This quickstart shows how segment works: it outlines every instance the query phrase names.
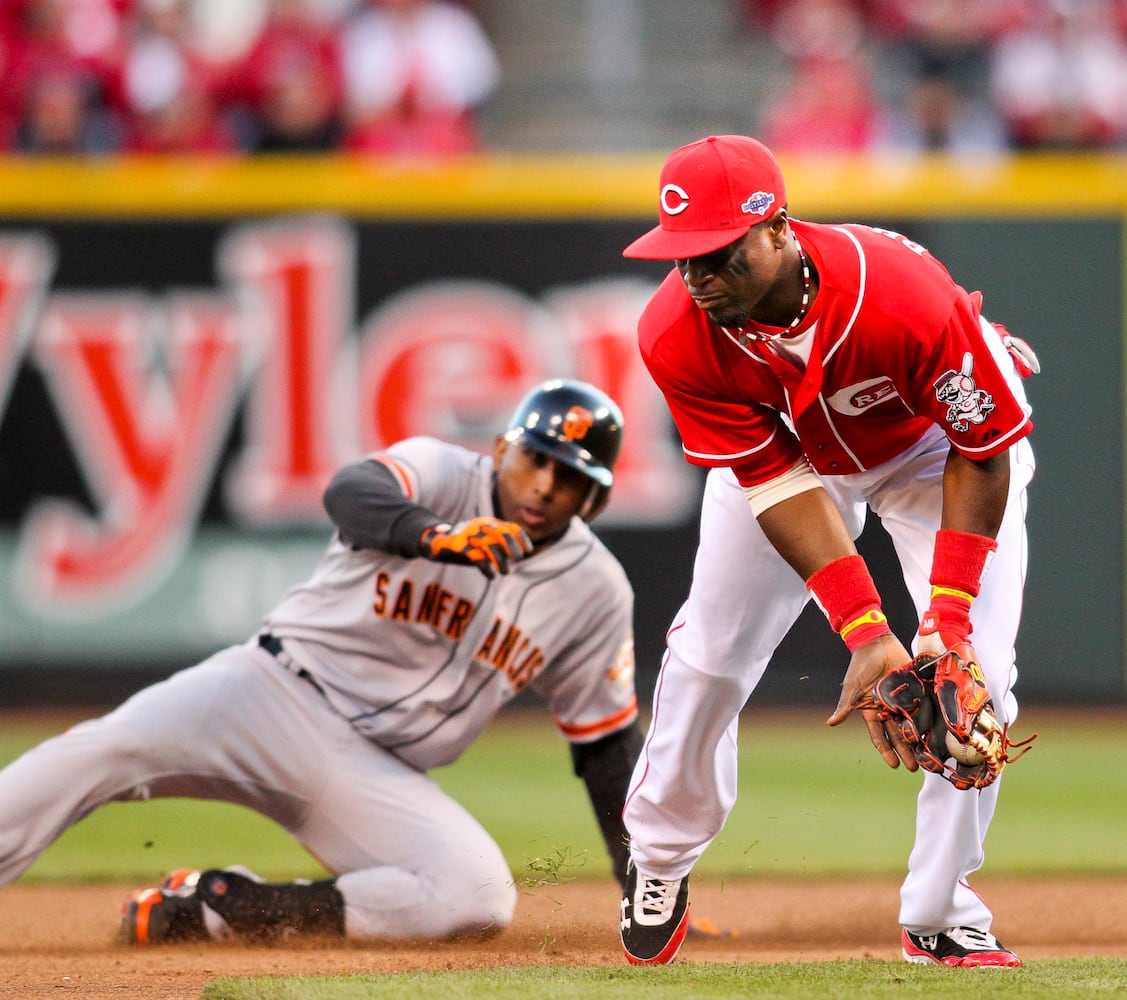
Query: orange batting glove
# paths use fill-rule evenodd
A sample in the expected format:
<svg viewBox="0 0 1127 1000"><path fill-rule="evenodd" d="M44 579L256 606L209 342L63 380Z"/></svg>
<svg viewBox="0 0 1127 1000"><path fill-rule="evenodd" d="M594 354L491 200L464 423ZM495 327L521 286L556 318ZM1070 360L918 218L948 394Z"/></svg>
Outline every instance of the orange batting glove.
<svg viewBox="0 0 1127 1000"><path fill-rule="evenodd" d="M519 525L493 517L479 517L455 525L438 524L424 530L420 538L420 555L432 561L473 566L490 580L497 574L508 574L511 564L531 553L533 546L529 537Z"/></svg>

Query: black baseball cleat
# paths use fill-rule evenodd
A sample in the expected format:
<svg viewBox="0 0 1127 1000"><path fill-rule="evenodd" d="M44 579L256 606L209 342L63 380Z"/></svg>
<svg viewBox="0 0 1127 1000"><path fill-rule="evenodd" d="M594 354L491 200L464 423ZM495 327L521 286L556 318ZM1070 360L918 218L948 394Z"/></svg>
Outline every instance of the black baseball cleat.
<svg viewBox="0 0 1127 1000"><path fill-rule="evenodd" d="M632 861L628 865L624 896L621 902L621 937L625 956L628 962L635 965L670 964L676 957L686 936L689 925L688 876L670 881L640 876Z"/></svg>
<svg viewBox="0 0 1127 1000"><path fill-rule="evenodd" d="M957 927L932 935L918 935L906 929L902 929L902 953L906 961L917 964L940 964L953 967L1002 968L1014 968L1022 966L1017 955L1007 949L989 932L973 928Z"/></svg>
<svg viewBox="0 0 1127 1000"><path fill-rule="evenodd" d="M204 920L202 905L194 890L200 872L183 869L169 874L158 887L135 890L122 906L121 937L127 944L146 945L206 940L209 936Z"/></svg>
<svg viewBox="0 0 1127 1000"><path fill-rule="evenodd" d="M199 900L222 918L236 937L252 940L273 940L293 933L344 935L344 901L333 880L268 883L240 871L211 869L200 874L196 890Z"/></svg>

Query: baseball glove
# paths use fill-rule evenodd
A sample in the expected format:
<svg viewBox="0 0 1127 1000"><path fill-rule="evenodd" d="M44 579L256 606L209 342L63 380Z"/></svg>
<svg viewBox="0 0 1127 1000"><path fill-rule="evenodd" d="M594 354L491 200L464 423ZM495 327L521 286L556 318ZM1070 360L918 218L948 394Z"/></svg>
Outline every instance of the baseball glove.
<svg viewBox="0 0 1127 1000"><path fill-rule="evenodd" d="M881 719L892 722L921 767L942 776L960 790L985 788L996 780L1008 762L1017 761L1029 748L1037 733L1017 743L1008 738L1008 724L999 723L978 664L966 654L974 651L964 643L939 655L919 655L903 667L889 671L875 684L871 698L861 707L878 709ZM1017 754L1011 754L1012 748L1023 747Z"/></svg>

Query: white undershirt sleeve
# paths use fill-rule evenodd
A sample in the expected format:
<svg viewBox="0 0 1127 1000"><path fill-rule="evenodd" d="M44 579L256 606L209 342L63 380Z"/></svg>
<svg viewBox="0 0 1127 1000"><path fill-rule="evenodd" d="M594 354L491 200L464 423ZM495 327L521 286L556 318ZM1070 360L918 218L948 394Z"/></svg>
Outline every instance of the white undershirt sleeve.
<svg viewBox="0 0 1127 1000"><path fill-rule="evenodd" d="M811 467L804 455L787 471L773 479L761 484L743 487L745 495L756 517L771 507L788 498L821 486L821 482Z"/></svg>

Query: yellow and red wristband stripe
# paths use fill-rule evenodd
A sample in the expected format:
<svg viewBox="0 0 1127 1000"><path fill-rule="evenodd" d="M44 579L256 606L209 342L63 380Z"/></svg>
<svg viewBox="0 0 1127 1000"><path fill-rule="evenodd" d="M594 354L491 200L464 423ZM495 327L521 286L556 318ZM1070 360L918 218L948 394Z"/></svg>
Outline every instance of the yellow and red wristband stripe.
<svg viewBox="0 0 1127 1000"><path fill-rule="evenodd" d="M839 634L851 652L866 642L890 632L885 614L879 609L875 608L867 611L846 624L839 630Z"/></svg>
<svg viewBox="0 0 1127 1000"><path fill-rule="evenodd" d="M931 598L933 602L936 597L949 597L965 601L968 605L972 603L974 595L956 588L940 586L933 586L931 592Z"/></svg>

